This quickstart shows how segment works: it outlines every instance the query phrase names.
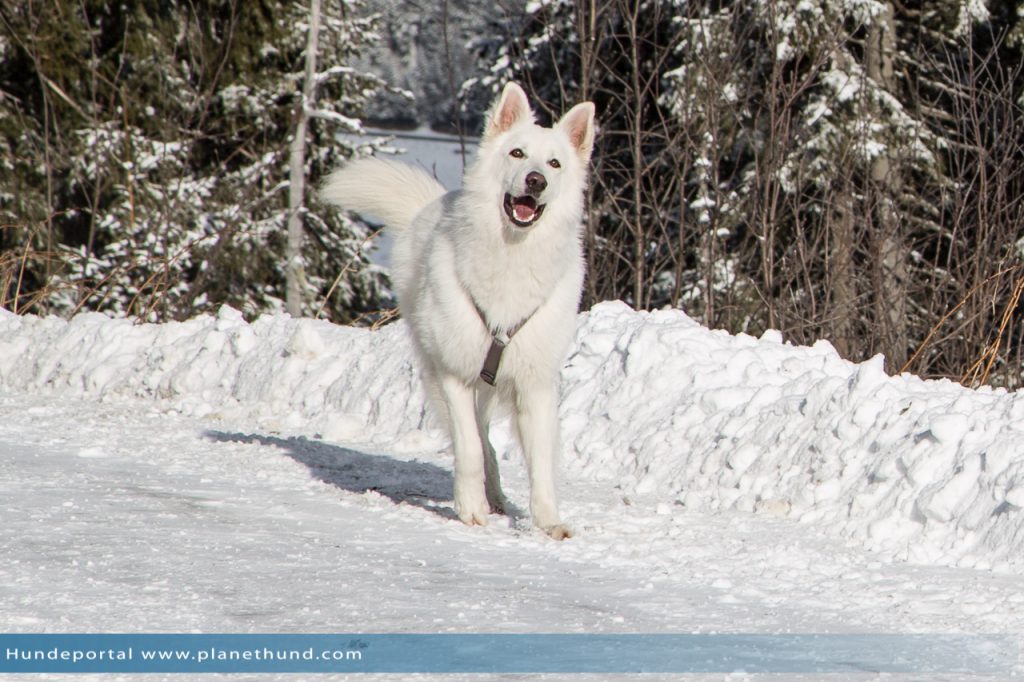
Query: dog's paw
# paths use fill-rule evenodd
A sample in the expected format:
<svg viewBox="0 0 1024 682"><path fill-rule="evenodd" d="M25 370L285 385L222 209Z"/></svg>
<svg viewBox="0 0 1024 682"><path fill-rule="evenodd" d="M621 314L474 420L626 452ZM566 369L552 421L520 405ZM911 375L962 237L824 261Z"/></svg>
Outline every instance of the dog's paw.
<svg viewBox="0 0 1024 682"><path fill-rule="evenodd" d="M562 524L554 524L556 525L547 526L542 529L548 536L555 540L562 541L573 537L573 533L570 528Z"/></svg>
<svg viewBox="0 0 1024 682"><path fill-rule="evenodd" d="M487 525L487 518L488 514L485 512L478 511L474 512L462 512L458 514L460 520L465 524L469 526L480 526L482 527Z"/></svg>
<svg viewBox="0 0 1024 682"><path fill-rule="evenodd" d="M474 526L487 526L489 511L489 506L485 496L481 495L458 495L455 501L455 510L458 517L461 521L467 525Z"/></svg>

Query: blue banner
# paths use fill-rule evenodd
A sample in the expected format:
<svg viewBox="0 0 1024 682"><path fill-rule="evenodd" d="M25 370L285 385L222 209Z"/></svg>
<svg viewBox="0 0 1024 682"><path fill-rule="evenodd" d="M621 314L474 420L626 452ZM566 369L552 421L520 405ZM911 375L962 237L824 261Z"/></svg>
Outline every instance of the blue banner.
<svg viewBox="0 0 1024 682"><path fill-rule="evenodd" d="M1001 635L817 634L774 635L760 634L0 634L0 673L605 673L918 673L1010 674L1018 664L1017 639Z"/></svg>

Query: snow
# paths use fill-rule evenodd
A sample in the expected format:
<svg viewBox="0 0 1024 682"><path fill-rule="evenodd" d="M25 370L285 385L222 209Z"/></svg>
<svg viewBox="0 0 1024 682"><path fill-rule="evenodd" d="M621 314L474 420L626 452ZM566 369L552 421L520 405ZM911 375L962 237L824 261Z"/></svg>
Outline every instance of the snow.
<svg viewBox="0 0 1024 682"><path fill-rule="evenodd" d="M960 5L957 25L954 31L954 35L959 36L966 35L974 25L986 22L990 18L990 13L985 0L967 0Z"/></svg>
<svg viewBox="0 0 1024 682"><path fill-rule="evenodd" d="M271 314L249 323L232 308L183 322L147 325L88 312L67 320L0 313L0 538L6 557L0 568L2 630L14 632L332 632L933 632L1017 634L1024 630L1024 460L1018 455L1024 424L1024 404L1019 394L886 374L881 356L860 364L847 362L824 340L808 348L787 345L777 331L756 338L705 329L679 311L637 312L620 303L603 303L580 315L575 345L564 367L561 392L563 512L577 537L557 544L529 527L528 484L507 423L494 434L510 499L519 511L478 530L460 525L452 512L450 454L427 412L402 323L372 331ZM845 673L828 679L875 679ZM938 679L979 679L955 673Z"/></svg>

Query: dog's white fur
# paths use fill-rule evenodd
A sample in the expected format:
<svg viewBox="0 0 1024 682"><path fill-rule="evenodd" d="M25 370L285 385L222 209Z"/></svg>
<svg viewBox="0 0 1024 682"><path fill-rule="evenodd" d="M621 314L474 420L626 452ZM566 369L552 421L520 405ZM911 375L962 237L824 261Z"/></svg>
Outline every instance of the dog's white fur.
<svg viewBox="0 0 1024 682"><path fill-rule="evenodd" d="M581 241L587 168L594 139L594 107L589 101L576 105L549 129L537 125L523 89L510 82L489 111L477 158L467 170L462 191L448 192L425 172L404 164L374 159L357 160L334 172L325 183L321 196L345 208L378 217L396 232L392 272L400 308L410 328L424 379L447 422L455 455L455 510L464 523L485 525L490 511L505 511L494 450L489 441L488 426L497 398L510 403L527 463L531 485L531 512L534 523L557 540L572 534L561 522L556 502L554 468L560 446L557 408L558 376L574 332L584 273ZM503 206L505 195L528 195L527 175L541 173L547 186L535 201L545 206L541 215L529 226L517 225ZM495 389L483 382L479 376L494 333L507 332L526 320L502 354Z"/></svg>

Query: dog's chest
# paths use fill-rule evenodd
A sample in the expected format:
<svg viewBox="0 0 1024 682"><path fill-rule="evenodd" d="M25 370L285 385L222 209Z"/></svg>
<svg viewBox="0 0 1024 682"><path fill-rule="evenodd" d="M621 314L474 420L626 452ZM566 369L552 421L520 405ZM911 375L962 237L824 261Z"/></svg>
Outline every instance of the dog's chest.
<svg viewBox="0 0 1024 682"><path fill-rule="evenodd" d="M475 303L485 315L490 326L502 329L508 329L520 324L537 310L550 298L561 282L567 281L568 270L574 265L572 256L563 249L523 249L501 249L463 264L463 281Z"/></svg>

